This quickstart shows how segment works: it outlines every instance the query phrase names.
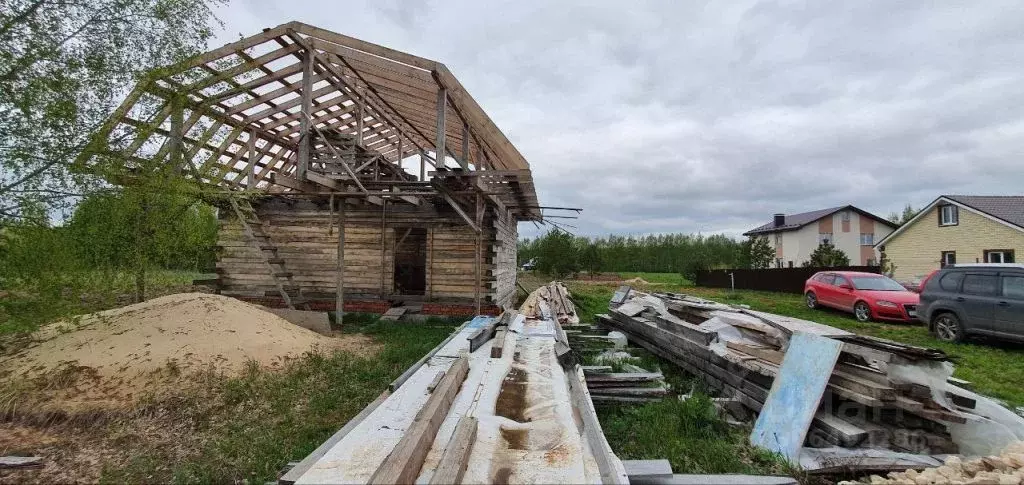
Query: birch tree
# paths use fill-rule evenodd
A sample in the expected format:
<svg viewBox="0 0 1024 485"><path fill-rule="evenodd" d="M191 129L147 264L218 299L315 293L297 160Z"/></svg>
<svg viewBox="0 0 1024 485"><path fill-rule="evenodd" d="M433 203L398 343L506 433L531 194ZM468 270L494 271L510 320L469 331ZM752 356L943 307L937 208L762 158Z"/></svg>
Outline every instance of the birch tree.
<svg viewBox="0 0 1024 485"><path fill-rule="evenodd" d="M57 211L70 208L82 194L105 184L100 176L73 167L73 160L86 147L91 135L114 109L133 84L152 68L182 60L203 50L217 22L212 9L224 0L0 0L0 222L33 220L43 222Z"/></svg>

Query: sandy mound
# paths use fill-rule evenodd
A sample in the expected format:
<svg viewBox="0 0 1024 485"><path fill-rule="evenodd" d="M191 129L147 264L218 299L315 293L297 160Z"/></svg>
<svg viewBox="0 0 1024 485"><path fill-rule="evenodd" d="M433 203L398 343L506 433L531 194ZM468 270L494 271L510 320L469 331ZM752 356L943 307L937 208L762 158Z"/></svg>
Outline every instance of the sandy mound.
<svg viewBox="0 0 1024 485"><path fill-rule="evenodd" d="M366 336L326 337L295 325L257 306L223 296L199 293L184 293L156 298L142 303L83 316L76 321L54 323L40 330L34 337L40 342L0 361L0 369L10 379L47 377L51 381L63 373L74 374L75 379L84 375L97 382L106 381L103 394L136 392L140 383L157 374L181 375L190 371L211 369L228 374L238 373L250 359L270 368L315 349L327 352L337 349L355 352L372 351L375 347Z"/></svg>
<svg viewBox="0 0 1024 485"><path fill-rule="evenodd" d="M639 277L634 278L622 281L622 283L628 284L643 285L649 285L651 284L647 281Z"/></svg>

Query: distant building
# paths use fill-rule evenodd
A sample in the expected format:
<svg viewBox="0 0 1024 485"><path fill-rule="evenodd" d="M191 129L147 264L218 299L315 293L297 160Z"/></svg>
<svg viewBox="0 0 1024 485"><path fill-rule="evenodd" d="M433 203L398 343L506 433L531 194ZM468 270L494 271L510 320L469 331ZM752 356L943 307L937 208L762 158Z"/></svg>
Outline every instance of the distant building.
<svg viewBox="0 0 1024 485"><path fill-rule="evenodd" d="M1016 254L1024 251L1024 196L979 196L943 195L934 200L912 219L887 236L878 240L876 245L896 267L894 277L901 281L911 281L947 264L984 262L997 263L1010 263L1016 261Z"/></svg>
<svg viewBox="0 0 1024 485"><path fill-rule="evenodd" d="M897 226L882 218L850 205L796 214L775 214L772 221L747 232L743 235L765 237L775 250L775 267L792 267L801 266L821 243L828 241L849 256L851 265L878 265L879 254L875 247L875 242L891 234Z"/></svg>

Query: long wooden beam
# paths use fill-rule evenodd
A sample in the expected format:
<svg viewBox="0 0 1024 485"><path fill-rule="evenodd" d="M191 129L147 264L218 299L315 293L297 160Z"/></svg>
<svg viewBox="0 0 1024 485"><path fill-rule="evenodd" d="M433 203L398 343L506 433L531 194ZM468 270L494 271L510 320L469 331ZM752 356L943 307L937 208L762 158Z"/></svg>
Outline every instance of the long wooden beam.
<svg viewBox="0 0 1024 485"><path fill-rule="evenodd" d="M462 355L448 370L438 385L392 452L387 457L370 478L369 484L410 484L414 483L424 463L439 429L459 392L469 370L469 360L467 355Z"/></svg>
<svg viewBox="0 0 1024 485"><path fill-rule="evenodd" d="M315 58L313 51L307 49L303 53L303 69L301 103L300 133L297 170L296 175L299 180L305 180L308 171L311 142L310 138L311 134L310 126L312 103L312 88L313 66Z"/></svg>
<svg viewBox="0 0 1024 485"><path fill-rule="evenodd" d="M444 166L445 153L446 151L445 144L446 138L445 134L446 126L447 97L445 89L440 88L437 93L436 121L437 125L436 130L436 139L435 146L436 160Z"/></svg>

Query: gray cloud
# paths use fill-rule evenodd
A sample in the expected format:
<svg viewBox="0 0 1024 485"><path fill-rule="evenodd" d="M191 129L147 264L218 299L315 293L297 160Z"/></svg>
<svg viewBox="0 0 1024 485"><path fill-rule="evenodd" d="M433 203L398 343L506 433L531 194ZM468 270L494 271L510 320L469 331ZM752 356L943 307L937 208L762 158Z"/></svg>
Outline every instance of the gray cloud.
<svg viewBox="0 0 1024 485"><path fill-rule="evenodd" d="M220 13L226 27L222 42L294 19L444 62L531 163L542 204L584 207L578 233L721 232L736 234L765 222L773 212L797 212L850 203L884 216L910 202L919 207L942 193L1024 194L1024 34L1024 11L1015 0L953 3L871 1L847 2L633 2L627 7L622 2L462 1L309 1L236 0ZM532 225L522 225L523 234L536 233Z"/></svg>

